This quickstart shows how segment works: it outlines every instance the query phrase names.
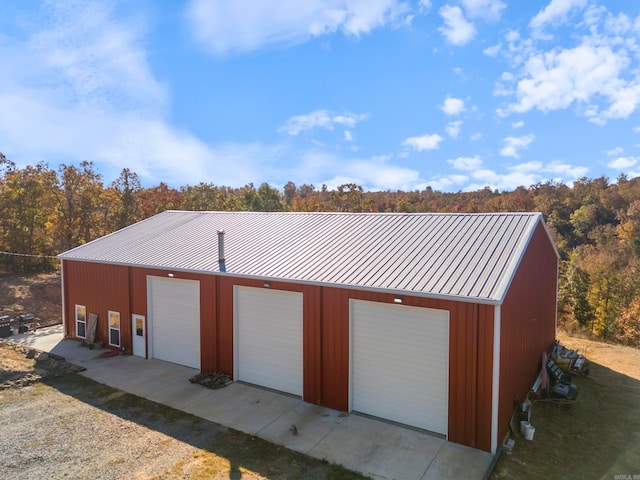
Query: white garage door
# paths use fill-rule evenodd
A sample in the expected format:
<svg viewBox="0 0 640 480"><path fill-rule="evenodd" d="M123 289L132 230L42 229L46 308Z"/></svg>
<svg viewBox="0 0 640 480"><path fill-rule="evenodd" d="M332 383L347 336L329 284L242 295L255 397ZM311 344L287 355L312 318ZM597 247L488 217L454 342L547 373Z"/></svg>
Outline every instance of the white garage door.
<svg viewBox="0 0 640 480"><path fill-rule="evenodd" d="M303 391L303 297L302 293L236 286L234 294L235 330L234 336L236 345L234 361L236 378L246 382L301 396Z"/></svg>
<svg viewBox="0 0 640 480"><path fill-rule="evenodd" d="M200 285L199 281L148 276L148 304L151 341L151 357L178 364L200 369Z"/></svg>
<svg viewBox="0 0 640 480"><path fill-rule="evenodd" d="M353 410L446 435L448 423L448 383L449 315L448 311L356 300L351 300L351 405Z"/></svg>

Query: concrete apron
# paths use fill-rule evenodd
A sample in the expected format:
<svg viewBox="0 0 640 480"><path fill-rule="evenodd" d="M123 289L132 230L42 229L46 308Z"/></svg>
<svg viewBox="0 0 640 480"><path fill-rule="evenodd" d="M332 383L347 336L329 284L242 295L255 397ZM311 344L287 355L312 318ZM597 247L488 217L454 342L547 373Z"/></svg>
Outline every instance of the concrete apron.
<svg viewBox="0 0 640 480"><path fill-rule="evenodd" d="M483 479L493 456L482 451L449 442L429 434L363 416L346 414L320 406L306 403L297 398L237 382L216 391L187 381L199 371L194 369L154 359L147 360L127 355L100 357L104 350L89 350L73 340L63 339L61 325L11 337L13 341L64 357L67 362L87 368L81 374L96 381L246 433L251 434L293 450L346 467L375 479L419 480L436 479ZM291 433L292 425L296 426L297 434Z"/></svg>

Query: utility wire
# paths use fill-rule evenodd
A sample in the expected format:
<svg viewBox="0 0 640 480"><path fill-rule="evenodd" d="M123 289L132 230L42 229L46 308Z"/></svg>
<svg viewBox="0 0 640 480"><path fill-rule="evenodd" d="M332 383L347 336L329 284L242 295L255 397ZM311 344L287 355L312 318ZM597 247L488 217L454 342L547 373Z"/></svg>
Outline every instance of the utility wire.
<svg viewBox="0 0 640 480"><path fill-rule="evenodd" d="M14 256L26 257L39 258L43 258L50 259L59 260L56 256L42 255L30 254L16 253L14 252L0 251L0 254Z"/></svg>

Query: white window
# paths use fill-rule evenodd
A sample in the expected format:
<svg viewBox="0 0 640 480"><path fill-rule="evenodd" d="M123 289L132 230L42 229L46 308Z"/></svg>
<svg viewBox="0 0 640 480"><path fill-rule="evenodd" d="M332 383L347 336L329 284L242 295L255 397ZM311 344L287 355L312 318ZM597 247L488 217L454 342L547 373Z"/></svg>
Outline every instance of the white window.
<svg viewBox="0 0 640 480"><path fill-rule="evenodd" d="M110 311L108 312L109 326L109 345L120 347L120 312Z"/></svg>
<svg viewBox="0 0 640 480"><path fill-rule="evenodd" d="M82 305L75 305L76 334L76 337L81 338L86 338L86 306Z"/></svg>

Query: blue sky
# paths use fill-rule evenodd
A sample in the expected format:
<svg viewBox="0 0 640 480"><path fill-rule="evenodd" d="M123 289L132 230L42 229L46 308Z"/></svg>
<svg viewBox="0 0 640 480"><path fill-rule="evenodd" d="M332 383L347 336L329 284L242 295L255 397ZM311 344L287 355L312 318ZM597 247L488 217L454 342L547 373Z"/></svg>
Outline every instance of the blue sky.
<svg viewBox="0 0 640 480"><path fill-rule="evenodd" d="M0 151L21 166L43 160L53 167L90 160L110 183L125 166L138 173L145 187L164 181L174 187L205 182L236 187L266 182L280 189L287 181L332 187L353 181L369 190L474 190L486 186L504 191L550 179L569 183L583 176L640 176L640 2L629 0L413 0L275 0L105 1L101 2L8 0L0 3Z"/></svg>

